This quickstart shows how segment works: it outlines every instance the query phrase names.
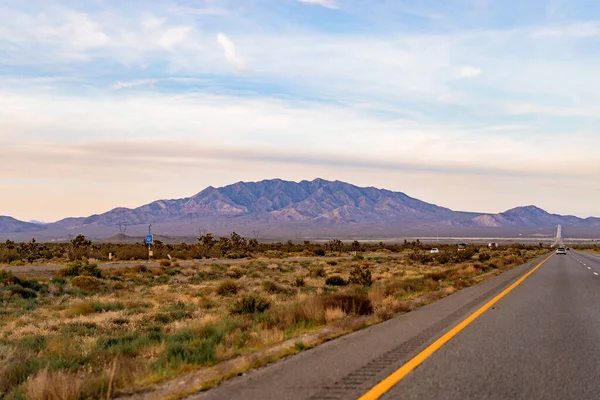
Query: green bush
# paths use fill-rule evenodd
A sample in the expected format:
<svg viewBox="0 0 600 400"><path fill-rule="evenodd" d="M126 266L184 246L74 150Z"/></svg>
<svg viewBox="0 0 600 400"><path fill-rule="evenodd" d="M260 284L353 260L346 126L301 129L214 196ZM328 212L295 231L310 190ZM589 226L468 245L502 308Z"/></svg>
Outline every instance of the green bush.
<svg viewBox="0 0 600 400"><path fill-rule="evenodd" d="M354 284L360 285L366 287L370 287L372 284L372 275L370 269L366 266L361 267L357 265L352 268L350 272L349 283Z"/></svg>
<svg viewBox="0 0 600 400"><path fill-rule="evenodd" d="M329 277L328 277L325 282L326 285L333 286L345 286L349 283L339 275L334 275Z"/></svg>
<svg viewBox="0 0 600 400"><path fill-rule="evenodd" d="M247 295L234 303L231 308L230 312L235 315L238 314L251 314L263 312L267 310L270 306L269 301L254 295Z"/></svg>

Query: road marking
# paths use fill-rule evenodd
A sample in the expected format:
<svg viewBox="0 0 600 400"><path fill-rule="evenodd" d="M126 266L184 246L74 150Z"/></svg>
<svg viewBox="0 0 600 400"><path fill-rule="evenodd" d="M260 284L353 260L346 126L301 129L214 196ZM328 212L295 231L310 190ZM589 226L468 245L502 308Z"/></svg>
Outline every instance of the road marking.
<svg viewBox="0 0 600 400"><path fill-rule="evenodd" d="M598 276L599 274L596 272L594 272L594 275Z"/></svg>
<svg viewBox="0 0 600 400"><path fill-rule="evenodd" d="M409 373L417 367L476 319L520 284L554 255L553 253L507 288L491 300L438 339L401 367L383 380L358 399L360 400L374 400L378 399L404 378Z"/></svg>
<svg viewBox="0 0 600 400"><path fill-rule="evenodd" d="M587 267L588 270L591 270L591 267Z"/></svg>

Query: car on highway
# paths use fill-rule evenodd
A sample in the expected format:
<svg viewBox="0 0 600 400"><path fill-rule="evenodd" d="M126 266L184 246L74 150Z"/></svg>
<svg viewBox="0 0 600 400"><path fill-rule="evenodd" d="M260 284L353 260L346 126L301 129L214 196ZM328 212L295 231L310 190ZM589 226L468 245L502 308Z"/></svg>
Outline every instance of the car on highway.
<svg viewBox="0 0 600 400"><path fill-rule="evenodd" d="M556 254L565 255L566 255L566 249L563 247L559 247L558 249L557 247Z"/></svg>
<svg viewBox="0 0 600 400"><path fill-rule="evenodd" d="M439 253L439 249L437 248L432 248L430 251L431 254L435 254Z"/></svg>

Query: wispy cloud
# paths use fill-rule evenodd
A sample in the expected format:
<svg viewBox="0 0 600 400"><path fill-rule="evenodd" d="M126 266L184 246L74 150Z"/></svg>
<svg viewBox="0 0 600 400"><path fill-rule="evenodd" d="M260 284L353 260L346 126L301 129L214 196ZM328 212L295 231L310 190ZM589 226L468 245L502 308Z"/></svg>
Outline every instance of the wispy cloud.
<svg viewBox="0 0 600 400"><path fill-rule="evenodd" d="M120 81L111 86L112 89L117 90L136 87L147 86L151 87L155 85L157 81L154 79L140 79L142 80L126 81Z"/></svg>
<svg viewBox="0 0 600 400"><path fill-rule="evenodd" d="M334 0L298 0L298 1L303 3L319 5L330 9L337 9L338 7L337 2Z"/></svg>
<svg viewBox="0 0 600 400"><path fill-rule="evenodd" d="M587 38L600 36L600 23L594 21L592 22L581 22L536 28L532 31L532 36L535 38Z"/></svg>
<svg viewBox="0 0 600 400"><path fill-rule="evenodd" d="M229 63L235 68L237 72L243 72L245 68L243 61L239 59L236 53L236 49L234 44L226 35L222 33L217 33L217 41L221 46L224 52L226 58Z"/></svg>
<svg viewBox="0 0 600 400"><path fill-rule="evenodd" d="M471 78L481 74L482 70L479 68L474 67L470 66L466 66L458 69L457 73L457 77L460 78Z"/></svg>

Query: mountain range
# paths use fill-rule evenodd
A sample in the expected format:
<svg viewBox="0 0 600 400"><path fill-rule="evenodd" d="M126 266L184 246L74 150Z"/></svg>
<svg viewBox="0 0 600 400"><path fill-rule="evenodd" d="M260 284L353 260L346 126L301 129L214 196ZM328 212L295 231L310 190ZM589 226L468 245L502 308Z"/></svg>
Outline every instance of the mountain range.
<svg viewBox="0 0 600 400"><path fill-rule="evenodd" d="M245 236L269 239L288 239L339 237L344 238L397 238L411 236L468 236L501 237L519 235L538 235L551 236L559 223L568 234L587 237L600 235L600 219L551 214L535 206L518 207L498 214L491 214L455 211L410 197L403 193L369 187L358 187L344 182L319 179L297 182L273 179L256 182L240 182L220 188L209 187L191 197L171 200L158 200L134 209L116 208L108 212L87 217L69 218L47 224L20 221L6 216L0 216L0 239L26 240L33 236L38 240L65 240L80 233L95 239L103 239L116 234L144 234L151 223L153 232L173 236L192 236L207 232L226 234L235 231Z"/></svg>

